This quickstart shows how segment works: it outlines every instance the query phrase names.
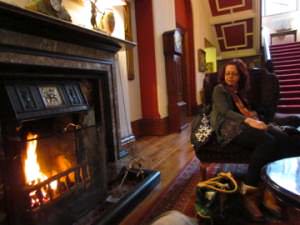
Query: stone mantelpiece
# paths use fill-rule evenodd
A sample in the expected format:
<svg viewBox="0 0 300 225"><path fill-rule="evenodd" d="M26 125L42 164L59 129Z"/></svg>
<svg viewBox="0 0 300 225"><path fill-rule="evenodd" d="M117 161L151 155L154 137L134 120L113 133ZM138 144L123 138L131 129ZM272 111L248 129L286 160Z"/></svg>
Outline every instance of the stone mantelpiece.
<svg viewBox="0 0 300 225"><path fill-rule="evenodd" d="M91 30L81 27L65 21L36 12L34 12L15 6L2 2L0 2L0 9L1 27L10 30L16 30L22 33L31 34L56 40L60 40L64 41L68 43L76 43L80 45L111 52L115 53L122 47L133 47L136 43L124 40L109 36L103 32Z"/></svg>
<svg viewBox="0 0 300 225"><path fill-rule="evenodd" d="M35 36L1 29L0 32L1 37L0 44L1 46L5 46L0 53L0 63L13 64L44 66L89 70L106 70L114 64L114 54L90 48L77 45Z"/></svg>

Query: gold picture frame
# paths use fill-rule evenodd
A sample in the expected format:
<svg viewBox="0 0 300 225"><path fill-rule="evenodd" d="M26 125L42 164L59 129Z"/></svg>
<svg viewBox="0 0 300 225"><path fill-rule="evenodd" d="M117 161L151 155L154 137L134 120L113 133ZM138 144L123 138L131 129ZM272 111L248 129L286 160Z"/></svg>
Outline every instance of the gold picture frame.
<svg viewBox="0 0 300 225"><path fill-rule="evenodd" d="M133 40L132 28L131 21L131 6L129 1L126 1L126 5L123 7L124 11L124 19L125 39L131 41ZM134 80L135 78L134 65L134 61L133 48L127 48L126 51L127 62L127 66L128 80Z"/></svg>

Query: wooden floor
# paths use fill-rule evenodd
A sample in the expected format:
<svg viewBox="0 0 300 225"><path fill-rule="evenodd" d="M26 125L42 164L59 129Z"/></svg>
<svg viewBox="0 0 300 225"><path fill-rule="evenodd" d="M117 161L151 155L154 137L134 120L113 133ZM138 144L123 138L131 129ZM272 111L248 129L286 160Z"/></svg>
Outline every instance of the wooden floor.
<svg viewBox="0 0 300 225"><path fill-rule="evenodd" d="M189 127L179 133L175 133L166 136L144 137L137 141L132 147L130 153L131 156L123 160L127 160L132 157L136 158L140 158L145 168L159 170L161 173L161 182L154 189L127 217L122 220L121 225L138 225L143 217L156 202L158 199L178 174L194 157L194 152L189 140L190 136L190 129Z"/></svg>
<svg viewBox="0 0 300 225"><path fill-rule="evenodd" d="M130 214L121 221L120 225L139 225L143 218L156 203L174 179L182 170L194 157L194 151L190 143L190 128L187 128L180 133L176 133L165 136L155 137L144 137L137 141L133 146L129 157L124 158L122 162L127 163L132 158L140 158L145 168L160 170L161 174L161 181L147 197L132 210ZM266 223L266 225L300 225L300 212L290 208L284 208L288 213L290 219L286 221ZM235 172L239 170L234 167ZM253 223L249 223L249 225L254 225Z"/></svg>

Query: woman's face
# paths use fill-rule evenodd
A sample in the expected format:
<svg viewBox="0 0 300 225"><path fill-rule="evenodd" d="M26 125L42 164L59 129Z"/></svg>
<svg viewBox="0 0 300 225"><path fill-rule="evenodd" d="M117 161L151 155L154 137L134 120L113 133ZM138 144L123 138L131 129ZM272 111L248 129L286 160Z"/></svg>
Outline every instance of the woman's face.
<svg viewBox="0 0 300 225"><path fill-rule="evenodd" d="M224 78L225 82L227 85L236 87L238 84L240 77L239 73L236 66L234 65L227 65L225 69L225 73Z"/></svg>

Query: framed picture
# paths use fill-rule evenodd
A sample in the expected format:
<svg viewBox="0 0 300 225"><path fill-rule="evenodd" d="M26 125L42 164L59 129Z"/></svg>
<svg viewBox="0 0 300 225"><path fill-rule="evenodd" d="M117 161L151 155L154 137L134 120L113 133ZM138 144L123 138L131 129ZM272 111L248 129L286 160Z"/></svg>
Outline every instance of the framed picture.
<svg viewBox="0 0 300 225"><path fill-rule="evenodd" d="M206 72L211 73L213 72L213 63L211 62L207 62L206 65Z"/></svg>
<svg viewBox="0 0 300 225"><path fill-rule="evenodd" d="M206 70L206 58L205 60L206 55L205 51L202 49L198 49L198 64L199 72L205 72Z"/></svg>
<svg viewBox="0 0 300 225"><path fill-rule="evenodd" d="M123 7L124 11L124 23L125 35L125 39L131 41L133 40L132 28L131 23L131 9L130 2L126 1L127 4ZM134 67L134 63L133 48L126 48L126 58L127 66L128 80L134 80L135 78Z"/></svg>

